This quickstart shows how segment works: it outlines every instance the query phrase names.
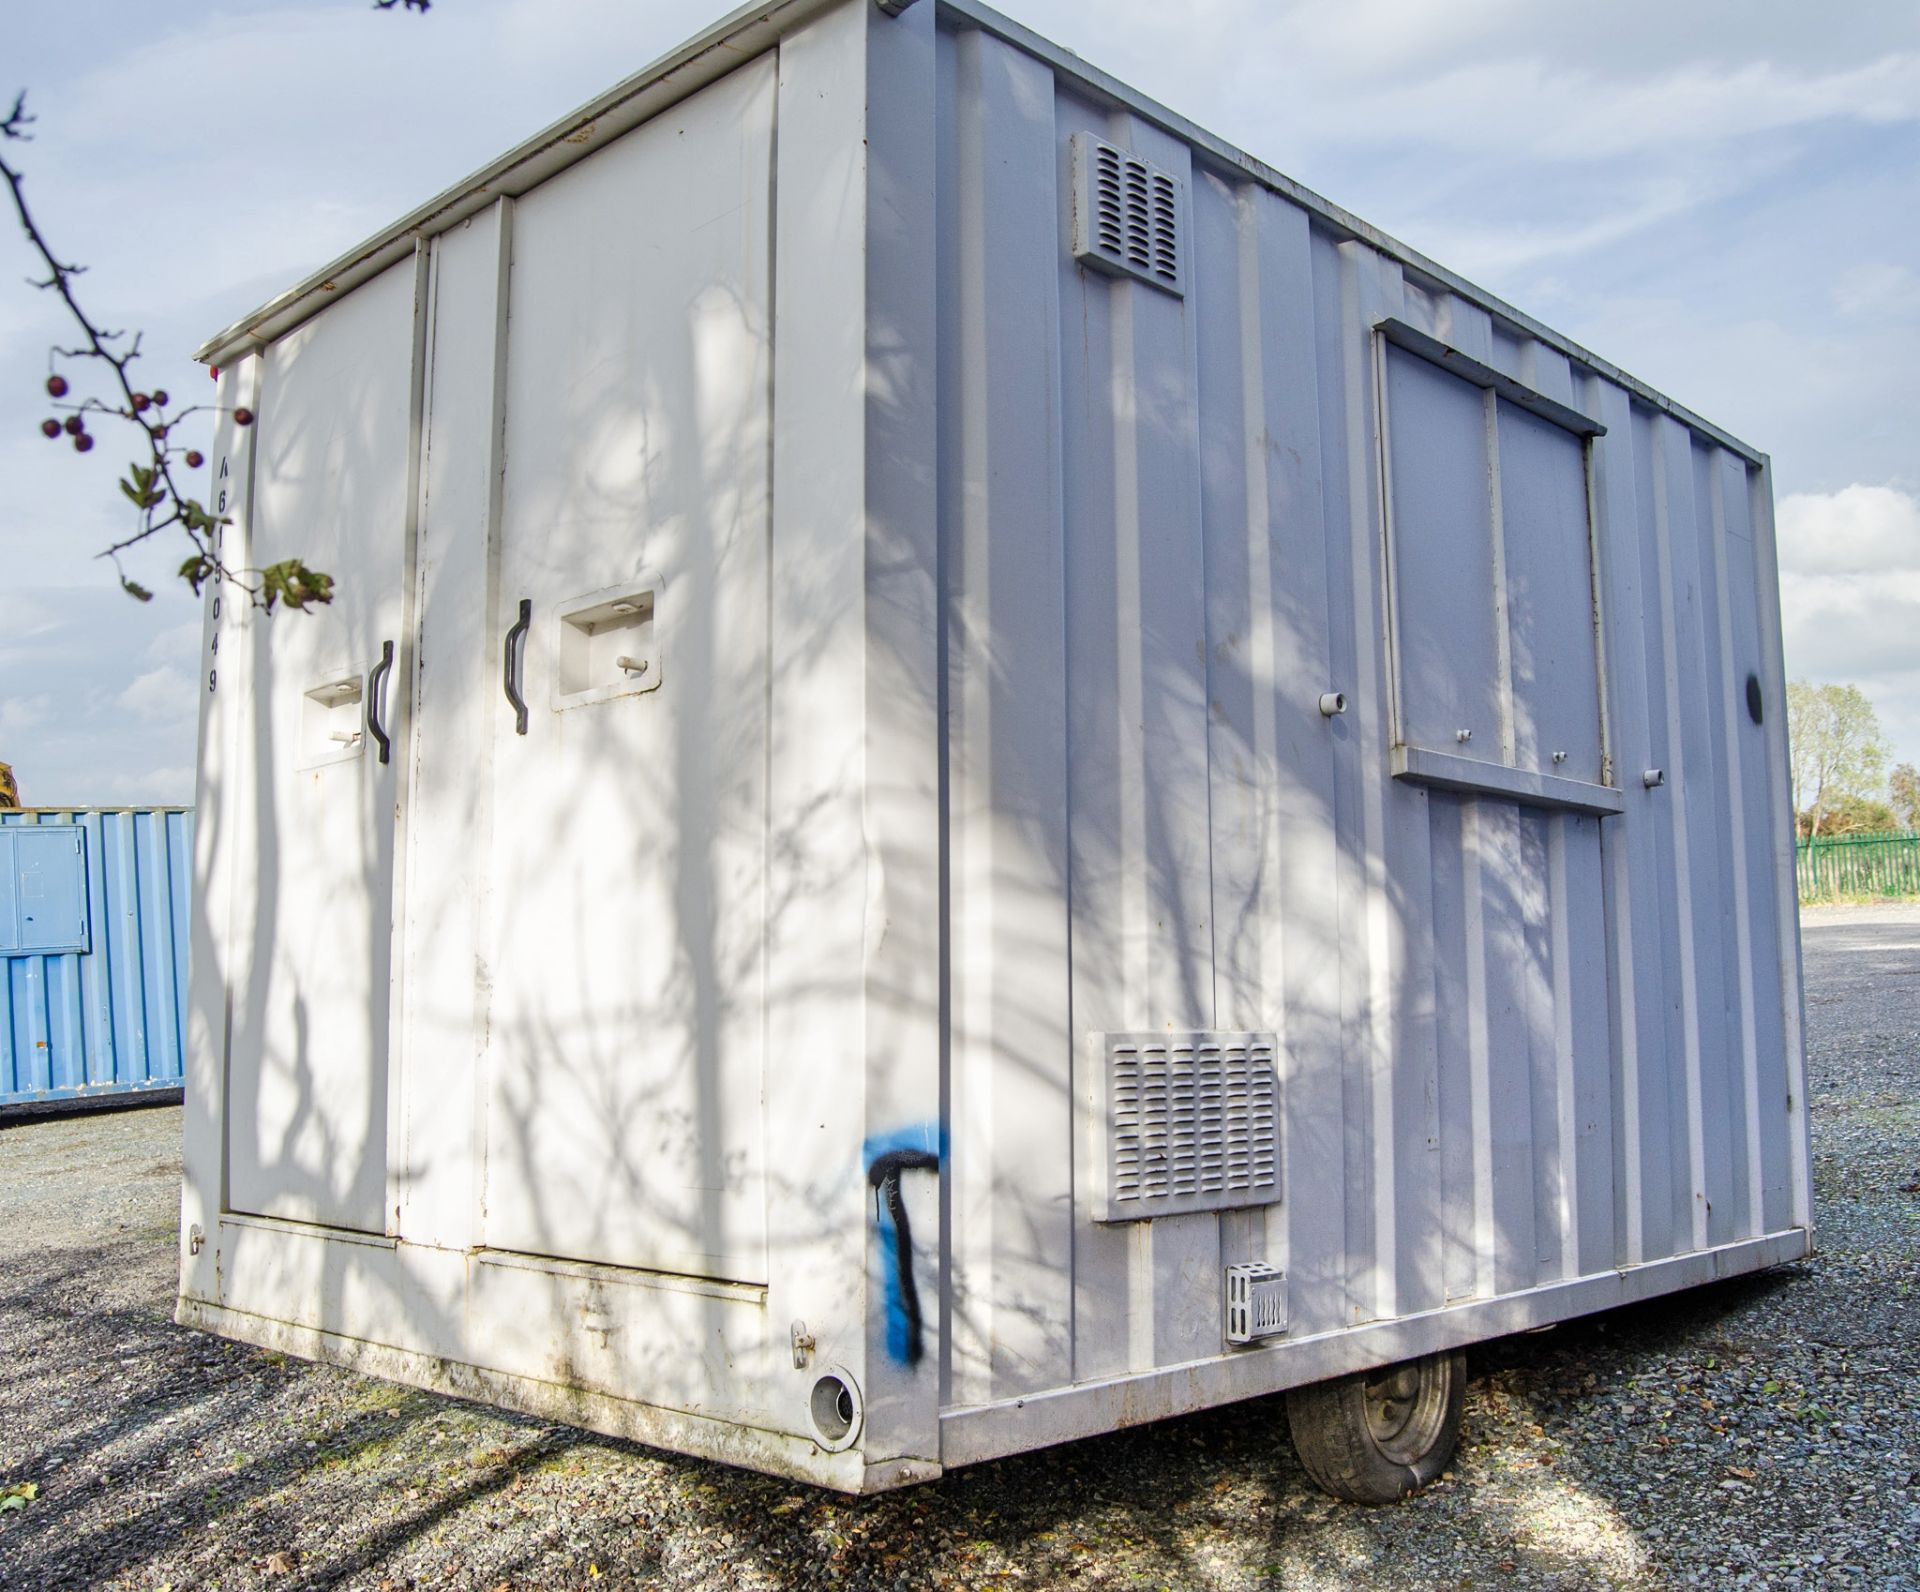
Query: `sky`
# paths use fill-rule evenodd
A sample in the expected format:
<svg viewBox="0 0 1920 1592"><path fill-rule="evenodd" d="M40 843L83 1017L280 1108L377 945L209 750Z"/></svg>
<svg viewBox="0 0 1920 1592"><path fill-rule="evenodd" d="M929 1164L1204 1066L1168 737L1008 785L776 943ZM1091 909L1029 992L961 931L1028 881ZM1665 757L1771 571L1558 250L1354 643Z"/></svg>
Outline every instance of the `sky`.
<svg viewBox="0 0 1920 1592"><path fill-rule="evenodd" d="M1773 456L1789 676L1858 684L1874 702L1896 759L1920 763L1920 8L1910 0L1615 0L1594 7L1525 0L1008 0L1015 17L1600 353ZM92 0L87 6L12 4L0 34L0 96L26 89L36 141L9 147L43 227L64 257L88 264L82 295L103 322L143 330L145 380L178 396L212 390L188 356L202 339L716 19L726 0L437 0L427 15L375 12L369 0ZM200 606L170 573L186 550L169 542L128 566L157 596L137 605L94 554L128 526L114 482L126 453L105 441L85 458L40 436L48 344L68 337L50 298L23 285L34 263L13 227L0 224L0 752L35 805L191 801Z"/></svg>

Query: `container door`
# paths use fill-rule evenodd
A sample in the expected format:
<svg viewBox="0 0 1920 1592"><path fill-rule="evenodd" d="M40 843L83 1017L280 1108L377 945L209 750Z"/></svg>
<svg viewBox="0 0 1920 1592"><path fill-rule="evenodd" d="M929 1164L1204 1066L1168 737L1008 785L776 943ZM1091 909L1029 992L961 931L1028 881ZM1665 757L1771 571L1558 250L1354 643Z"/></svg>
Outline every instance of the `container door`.
<svg viewBox="0 0 1920 1592"><path fill-rule="evenodd" d="M242 693L242 750L231 800L242 882L234 900L228 1117L231 1209L367 1231L384 1231L395 818L404 753L403 620L414 307L413 266L402 263L347 296L262 354L248 562L258 569L294 555L337 579L331 607L254 616L239 633L243 660L220 660L222 683Z"/></svg>
<svg viewBox="0 0 1920 1592"><path fill-rule="evenodd" d="M767 764L770 355L770 169L774 73L771 57L743 68L519 200L513 222L496 631L525 715L498 697L492 773L491 938L484 1232L493 1248L747 1281L765 1280L762 1089Z"/></svg>

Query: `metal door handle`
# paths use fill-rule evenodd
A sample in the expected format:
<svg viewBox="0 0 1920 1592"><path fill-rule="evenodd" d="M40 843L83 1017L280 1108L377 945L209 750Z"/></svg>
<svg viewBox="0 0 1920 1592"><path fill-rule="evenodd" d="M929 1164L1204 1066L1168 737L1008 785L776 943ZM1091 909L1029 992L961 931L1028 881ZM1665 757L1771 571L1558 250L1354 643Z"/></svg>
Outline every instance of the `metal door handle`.
<svg viewBox="0 0 1920 1592"><path fill-rule="evenodd" d="M528 708L518 688L519 664L519 644L530 627L531 599L522 598L519 605L517 622L508 630L505 640L503 659L503 684L506 697L516 712L516 733L525 736L528 725Z"/></svg>
<svg viewBox="0 0 1920 1592"><path fill-rule="evenodd" d="M390 762L390 741L380 722L380 713L383 687L392 667L394 655L394 643L390 640L383 643L382 656L369 675L367 706L367 729L379 746L379 762L384 765Z"/></svg>

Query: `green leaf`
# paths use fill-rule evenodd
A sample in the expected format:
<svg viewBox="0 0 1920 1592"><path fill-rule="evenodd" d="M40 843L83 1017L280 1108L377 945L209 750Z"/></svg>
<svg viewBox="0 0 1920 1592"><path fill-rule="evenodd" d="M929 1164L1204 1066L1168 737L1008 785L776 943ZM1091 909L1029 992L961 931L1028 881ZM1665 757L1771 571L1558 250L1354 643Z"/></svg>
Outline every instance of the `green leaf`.
<svg viewBox="0 0 1920 1592"><path fill-rule="evenodd" d="M196 595L200 594L203 584L214 573L211 561L205 555L196 553L187 558L180 566L178 574L188 582Z"/></svg>
<svg viewBox="0 0 1920 1592"><path fill-rule="evenodd" d="M131 466L131 480L123 477L118 483L123 494L138 507L150 509L165 501L166 495L165 489L154 487L154 472L136 464Z"/></svg>
<svg viewBox="0 0 1920 1592"><path fill-rule="evenodd" d="M39 1488L37 1483L29 1481L13 1484L0 1490L0 1512L5 1512L21 1510L38 1496Z"/></svg>
<svg viewBox="0 0 1920 1592"><path fill-rule="evenodd" d="M153 595L151 591L132 579L122 576L120 582L124 591L130 596L141 602L150 601Z"/></svg>
<svg viewBox="0 0 1920 1592"><path fill-rule="evenodd" d="M313 605L324 605L332 602L334 581L331 576L311 570L300 559L288 559L261 569L263 605L270 613L276 601L283 601L288 608L301 611Z"/></svg>

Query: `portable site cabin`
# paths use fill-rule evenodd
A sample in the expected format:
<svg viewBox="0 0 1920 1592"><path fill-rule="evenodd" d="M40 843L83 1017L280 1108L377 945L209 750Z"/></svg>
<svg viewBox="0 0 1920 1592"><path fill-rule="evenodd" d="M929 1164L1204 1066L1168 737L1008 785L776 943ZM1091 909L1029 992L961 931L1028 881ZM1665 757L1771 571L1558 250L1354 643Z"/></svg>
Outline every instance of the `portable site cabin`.
<svg viewBox="0 0 1920 1592"><path fill-rule="evenodd" d="M846 1490L879 1489L1042 1444L1384 1366L1803 1255L1811 1223L1782 670L1768 461L1743 442L974 0L761 0L207 343L223 403L256 412L215 444L229 561L258 567L296 553L340 581L331 608L268 618L218 589L208 597L180 1320L227 1335Z"/></svg>

